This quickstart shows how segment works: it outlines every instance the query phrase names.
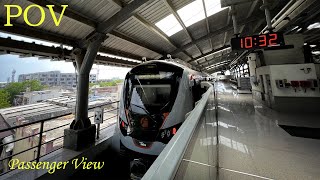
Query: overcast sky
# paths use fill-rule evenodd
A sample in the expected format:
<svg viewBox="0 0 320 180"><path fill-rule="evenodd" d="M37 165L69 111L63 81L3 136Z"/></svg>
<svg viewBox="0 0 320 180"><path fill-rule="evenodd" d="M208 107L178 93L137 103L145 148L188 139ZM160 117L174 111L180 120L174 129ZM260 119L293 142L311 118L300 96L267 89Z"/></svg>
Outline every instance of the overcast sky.
<svg viewBox="0 0 320 180"><path fill-rule="evenodd" d="M8 77L10 77L14 68L16 70L16 74L15 79L17 80L19 74L33 73L37 72L54 71L60 71L64 73L74 73L75 70L71 62L58 61L42 60L38 60L38 58L21 58L17 55L0 55L0 82L6 82ZM99 79L109 79L117 77L120 78L124 78L126 74L130 69L128 68L115 67L99 65L94 65L91 73L97 74L97 68L99 68ZM18 40L22 40L26 42L30 42L34 41L38 44L49 45L47 46L56 45L57 47L57 44L48 43L35 40L27 38L24 38L16 36L3 33L0 33L0 37L6 37L10 36L13 39Z"/></svg>

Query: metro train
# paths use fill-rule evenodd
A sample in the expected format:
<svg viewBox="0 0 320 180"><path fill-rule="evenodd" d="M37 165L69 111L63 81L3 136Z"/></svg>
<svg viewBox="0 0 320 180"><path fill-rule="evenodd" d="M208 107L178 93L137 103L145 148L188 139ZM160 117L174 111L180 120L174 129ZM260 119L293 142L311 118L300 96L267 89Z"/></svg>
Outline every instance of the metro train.
<svg viewBox="0 0 320 180"><path fill-rule="evenodd" d="M132 155L135 154L156 156L159 155L166 145L175 134L185 119L185 115L193 109L196 101L200 99L204 90L201 89L200 80L204 74L200 72L191 69L181 64L172 61L160 60L153 60L141 64L135 67L126 75L119 105L120 110L115 132L112 143L114 148L122 155L128 154Z"/></svg>
<svg viewBox="0 0 320 180"><path fill-rule="evenodd" d="M215 81L228 81L233 78L232 77L231 75L225 75L225 73L223 72L218 72L213 74Z"/></svg>

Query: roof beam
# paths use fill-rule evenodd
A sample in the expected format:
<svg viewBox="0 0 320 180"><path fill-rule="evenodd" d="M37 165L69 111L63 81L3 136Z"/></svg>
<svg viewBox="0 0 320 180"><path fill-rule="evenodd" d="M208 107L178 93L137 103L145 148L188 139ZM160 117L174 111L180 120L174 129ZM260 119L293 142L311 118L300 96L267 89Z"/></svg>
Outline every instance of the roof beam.
<svg viewBox="0 0 320 180"><path fill-rule="evenodd" d="M125 3L120 0L112 0L112 2L116 4L120 7L121 7L121 8L125 6Z"/></svg>
<svg viewBox="0 0 320 180"><path fill-rule="evenodd" d="M89 18L89 17L82 14L74 10L69 7L65 10L64 15L72 19L76 20L92 27L96 28L98 23L95 21ZM60 4L53 0L28 0L28 1L43 7L44 7L48 8L45 6L49 4L51 5L55 5L54 10L56 12L60 14L61 13L63 9Z"/></svg>
<svg viewBox="0 0 320 180"><path fill-rule="evenodd" d="M36 56L46 57L59 60L69 60L74 61L74 59L71 54L72 52L71 50L63 49L59 47L50 47L33 43L29 43L21 41L13 40L10 38L0 38L0 50L1 50L8 53L8 54L13 53L21 54L25 56L26 55L29 57L38 57ZM127 65L134 66L139 64L139 63L131 61L104 56L98 55L95 60L99 60L102 61L109 63L114 63L123 65Z"/></svg>
<svg viewBox="0 0 320 180"><path fill-rule="evenodd" d="M40 30L36 28L31 27L19 24L15 24L15 27L13 28L2 26L0 26L0 31L7 32L7 33L16 34L21 36L30 37L38 40L42 40L59 44L62 44L67 45L73 47L78 47L78 43L81 39L74 40L70 39L67 37L62 36L46 31ZM111 54L121 56L125 58L128 58L137 60L141 60L141 56L136 55L116 49L104 47L101 47L99 52ZM0 19L1 23L4 19Z"/></svg>
<svg viewBox="0 0 320 180"><path fill-rule="evenodd" d="M33 43L29 43L21 41L14 40L10 38L0 38L0 49L3 50L7 51L11 53L12 52L24 54L30 54L34 56L41 56L56 57L61 58L66 57L71 58L71 50L63 49L59 47L58 48L41 45Z"/></svg>
<svg viewBox="0 0 320 180"><path fill-rule="evenodd" d="M134 54L129 53L115 49L111 48L108 48L101 46L99 50L100 53L104 53L113 55L122 57L136 60L141 61L142 61L142 57Z"/></svg>
<svg viewBox="0 0 320 180"><path fill-rule="evenodd" d="M205 2L206 1L202 0L203 7L205 15L205 19L207 31L207 35L208 34L211 32L210 29L208 18L206 4L205 6ZM209 40L210 44L211 50L213 50L213 45L211 37Z"/></svg>
<svg viewBox="0 0 320 180"><path fill-rule="evenodd" d="M109 33L118 26L136 13L139 9L142 6L150 0L136 0L132 2L124 7L118 12L113 16L106 21L98 25L97 30L97 32L104 33Z"/></svg>
<svg viewBox="0 0 320 180"><path fill-rule="evenodd" d="M252 32L254 33L258 31L259 27L264 23L265 23L265 19L261 19L257 21L253 24L255 24L252 28ZM260 33L260 30L259 31Z"/></svg>
<svg viewBox="0 0 320 180"><path fill-rule="evenodd" d="M228 14L227 23L225 24L229 25L231 21L231 15L230 17L231 9L232 8L228 8ZM223 45L225 46L227 42L227 38L228 32L227 30L224 35L224 40Z"/></svg>
<svg viewBox="0 0 320 180"><path fill-rule="evenodd" d="M141 64L136 62L130 61L129 61L118 59L105 56L97 55L96 60L96 61L100 61L108 63L113 63L123 65L135 66L139 64Z"/></svg>
<svg viewBox="0 0 320 180"><path fill-rule="evenodd" d="M251 2L253 0L221 0L221 7L225 7L233 5L237 5L242 4L247 2Z"/></svg>
<svg viewBox="0 0 320 180"><path fill-rule="evenodd" d="M272 20L272 27L274 28L273 31L276 32L280 31L281 30L297 18L299 18L301 14L307 10L308 10L309 7L314 6L314 3L319 1L313 0L300 0L298 1L294 1L292 2L293 4L291 5L291 0ZM268 29L265 26L261 32L262 33L264 32ZM290 21L286 20L289 19Z"/></svg>
<svg viewBox="0 0 320 180"><path fill-rule="evenodd" d="M217 68L220 67L224 66L228 67L226 65L230 62L224 62L226 63L222 63L212 68L204 70L207 71L209 73L213 73L221 69L222 68Z"/></svg>
<svg viewBox="0 0 320 180"><path fill-rule="evenodd" d="M220 56L215 57L207 61L206 62L206 63L211 62L211 64L204 66L199 65L196 67L204 69L210 66L211 65L218 63L220 62L216 61L222 58L220 57L224 55L220 55Z"/></svg>
<svg viewBox="0 0 320 180"><path fill-rule="evenodd" d="M194 39L191 35L191 34L187 29L187 28L179 15L173 5L171 1L172 0L163 0L163 1L169 9L171 12L175 17L178 21L179 23L183 28L185 32L191 41L194 41ZM201 54L203 54L203 53L200 48L199 48L197 44L195 44L196 47Z"/></svg>
<svg viewBox="0 0 320 180"><path fill-rule="evenodd" d="M230 54L230 52L228 53L223 54L223 53L208 60L204 62L197 65L197 67L206 67L214 64L215 63L217 62L215 61L217 57L218 58L224 57L229 54Z"/></svg>
<svg viewBox="0 0 320 180"><path fill-rule="evenodd" d="M68 7L65 11L64 15L72 19L76 20L94 28L98 28L97 27L99 23L96 21L92 19L91 19L87 16L85 16L78 12ZM149 47L140 42L137 41L130 38L126 35L118 33L118 32L113 31L109 33L120 38L142 47L148 49L157 53L162 54L163 52L156 49L152 47ZM27 0L35 4L37 4L43 7L47 8L46 5L49 4L54 4L55 6L54 11L57 13L61 13L62 11L61 4L58 3L52 0L40 0L42 1L36 0ZM119 6L122 7L119 0L118 2L113 1L115 3ZM141 57L137 58L133 58L136 59L141 59Z"/></svg>
<svg viewBox="0 0 320 180"><path fill-rule="evenodd" d="M138 14L134 15L136 16L132 16L139 21L146 27L151 31L158 35L159 36L163 39L169 44L174 47L177 48L177 45L172 42L165 33L162 32L159 28L154 25L150 23L143 17ZM183 51L185 54L191 58L192 58L191 54L190 56L186 51Z"/></svg>
<svg viewBox="0 0 320 180"><path fill-rule="evenodd" d="M148 46L144 43L140 42L135 39L134 39L123 33L116 30L114 30L109 33L114 36L127 41L142 47L148 49L157 53L163 56L165 56L167 53L161 49L158 48L154 46L151 47L149 44Z"/></svg>
<svg viewBox="0 0 320 180"><path fill-rule="evenodd" d="M215 31L211 32L211 33L201 37L192 42L185 45L169 53L175 55L176 54L192 46L195 44L208 39L209 38L216 36L227 31L229 31L233 29L233 25L227 25ZM252 17L244 19L238 22L239 25L241 25L252 22L256 20L261 18L261 16Z"/></svg>
<svg viewBox="0 0 320 180"><path fill-rule="evenodd" d="M159 36L169 44L172 46L176 47L174 43L159 29L154 25L150 23L144 18L138 14L134 15L136 16L132 16L141 23L151 31L158 35Z"/></svg>
<svg viewBox="0 0 320 180"><path fill-rule="evenodd" d="M139 21L147 28L151 31L153 32L163 39L172 46L176 48L177 48L177 45L172 42L168 37L167 35L162 32L159 28L149 22L143 17L137 13L136 12L131 14L134 16L132 17ZM163 55L168 54L167 52L163 52L163 50L159 51L154 51L156 52ZM181 51L185 54L190 58L192 59L192 56L185 51ZM117 2L114 0L112 1L120 7L122 6ZM130 5L131 4L133 3L128 4ZM120 25L122 22L119 24ZM152 2L151 0L150 2ZM127 7L128 5L127 6L124 7Z"/></svg>
<svg viewBox="0 0 320 180"><path fill-rule="evenodd" d="M5 26L0 26L0 31L7 32L7 33L16 34L21 36L29 37L40 40L43 40L55 43L64 44L69 46L76 47L78 46L77 42L81 40L79 39L71 39L67 37L46 31L40 30L39 29L28 26L15 23L14 28ZM5 22L5 20L1 18L0 19L0 23Z"/></svg>
<svg viewBox="0 0 320 180"><path fill-rule="evenodd" d="M260 1L256 0L254 1L253 1L251 5L247 15L246 18L248 18L252 15L253 11L258 7L256 6L260 3L257 3ZM243 25L242 25L239 31L239 33L240 35L243 31L246 25L247 24Z"/></svg>
<svg viewBox="0 0 320 180"><path fill-rule="evenodd" d="M229 46L225 46L218 48L210 52L206 53L201 56L195 58L189 61L187 62L189 63L193 63L191 62L197 61L203 58L205 58L217 52L225 49L231 47Z"/></svg>
<svg viewBox="0 0 320 180"><path fill-rule="evenodd" d="M222 62L214 66L209 67L204 70L209 71L217 68L218 67L224 66L228 64L230 62L226 61L224 62Z"/></svg>
<svg viewBox="0 0 320 180"><path fill-rule="evenodd" d="M223 54L223 55L216 57L210 60L210 63L200 68L207 68L213 66L218 65L222 63L229 61L228 62L232 61L228 59L227 60L223 60L223 58L227 57L228 54Z"/></svg>
<svg viewBox="0 0 320 180"><path fill-rule="evenodd" d="M127 65L116 63L108 62L99 60L95 60L94 63L97 65L106 65L111 66L122 67L131 68L137 65Z"/></svg>

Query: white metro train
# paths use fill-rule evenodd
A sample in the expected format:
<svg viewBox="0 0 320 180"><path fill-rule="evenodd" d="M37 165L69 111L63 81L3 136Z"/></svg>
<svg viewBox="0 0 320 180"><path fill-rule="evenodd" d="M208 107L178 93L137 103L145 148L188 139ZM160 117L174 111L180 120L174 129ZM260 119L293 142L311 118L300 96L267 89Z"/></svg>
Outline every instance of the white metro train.
<svg viewBox="0 0 320 180"><path fill-rule="evenodd" d="M123 91L120 100L120 111L115 133L113 137L113 147L122 154L129 154L133 157L133 154L153 155L158 156L169 141L175 134L185 119L185 115L193 109L196 101L200 99L203 92L201 88L200 80L203 74L178 63L170 61L153 60L134 67L126 76L124 83Z"/></svg>

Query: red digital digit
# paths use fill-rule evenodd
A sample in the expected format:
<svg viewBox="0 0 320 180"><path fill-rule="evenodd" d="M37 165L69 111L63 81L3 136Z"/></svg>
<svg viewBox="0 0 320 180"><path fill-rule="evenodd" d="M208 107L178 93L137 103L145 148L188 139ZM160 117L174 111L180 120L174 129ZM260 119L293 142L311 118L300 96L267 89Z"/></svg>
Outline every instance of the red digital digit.
<svg viewBox="0 0 320 180"><path fill-rule="evenodd" d="M241 37L241 46L240 44L241 48L245 48L244 47L243 43L244 45L243 40Z"/></svg>
<svg viewBox="0 0 320 180"><path fill-rule="evenodd" d="M267 45L267 39L266 35L260 35L259 38L260 38L259 42L259 46L264 47L268 46Z"/></svg>
<svg viewBox="0 0 320 180"><path fill-rule="evenodd" d="M252 37L246 37L245 40L245 48L248 49L252 48L253 46L253 42Z"/></svg>
<svg viewBox="0 0 320 180"><path fill-rule="evenodd" d="M277 45L277 43L278 35L276 34L269 34L270 38L269 41L269 45L273 46L271 45Z"/></svg>

